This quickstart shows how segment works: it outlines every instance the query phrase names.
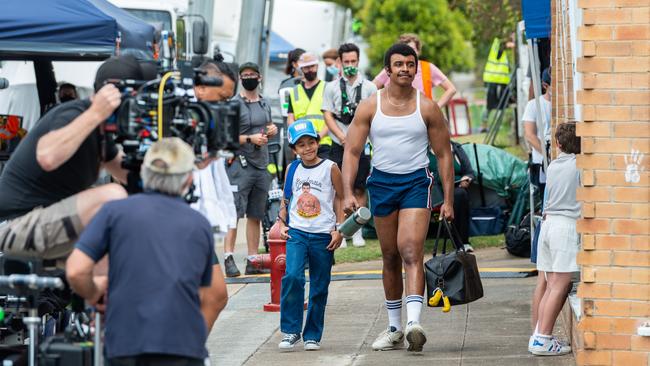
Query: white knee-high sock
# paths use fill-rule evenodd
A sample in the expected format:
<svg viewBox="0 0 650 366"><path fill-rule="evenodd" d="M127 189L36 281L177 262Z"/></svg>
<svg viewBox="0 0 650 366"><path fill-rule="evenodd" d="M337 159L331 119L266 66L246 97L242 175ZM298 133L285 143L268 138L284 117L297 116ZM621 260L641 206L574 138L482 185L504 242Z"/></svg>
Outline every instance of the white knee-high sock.
<svg viewBox="0 0 650 366"><path fill-rule="evenodd" d="M424 299L424 297L420 295L410 295L406 297L407 319L407 323L415 322L419 323L422 306Z"/></svg>
<svg viewBox="0 0 650 366"><path fill-rule="evenodd" d="M386 309L387 309L389 323L389 327L393 328L394 327L397 332L402 330L401 322L402 298L397 300L385 300Z"/></svg>

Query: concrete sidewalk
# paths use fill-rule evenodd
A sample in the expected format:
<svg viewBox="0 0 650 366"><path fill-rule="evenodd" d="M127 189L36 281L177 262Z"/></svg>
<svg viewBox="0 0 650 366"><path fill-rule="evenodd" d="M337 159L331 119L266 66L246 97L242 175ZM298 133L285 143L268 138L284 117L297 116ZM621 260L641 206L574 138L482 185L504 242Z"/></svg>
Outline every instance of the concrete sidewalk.
<svg viewBox="0 0 650 366"><path fill-rule="evenodd" d="M562 366L575 364L572 356L546 358L532 356L526 351L530 330L530 298L537 278L524 278L483 279L485 297L472 304L454 307L450 313L444 314L437 308L423 308L421 323L427 332L428 340L423 353L413 354L404 350L381 352L374 352L370 346L374 339L387 325L387 316L383 304L384 298L381 280L339 281L331 284L321 351L304 352L301 344L294 352L280 353L276 347L283 335L279 332L279 313L264 313L261 306L270 300L269 284L229 285L229 303L217 322L208 340L208 347L213 365L386 365L394 364L409 365L537 365ZM480 267L529 267L527 260L514 258L501 249L493 248L476 252ZM381 269L381 262L376 261L359 264L336 265L334 271ZM556 334L562 336L558 327Z"/></svg>

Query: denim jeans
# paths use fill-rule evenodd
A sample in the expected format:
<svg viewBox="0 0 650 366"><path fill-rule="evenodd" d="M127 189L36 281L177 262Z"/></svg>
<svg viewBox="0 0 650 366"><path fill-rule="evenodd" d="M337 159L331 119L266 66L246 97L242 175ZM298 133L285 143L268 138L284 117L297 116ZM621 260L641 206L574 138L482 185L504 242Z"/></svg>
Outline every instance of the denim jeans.
<svg viewBox="0 0 650 366"><path fill-rule="evenodd" d="M281 303L281 332L288 334L294 334L301 333L303 318L303 305L305 289L305 277L304 273L306 261L309 261L309 273L310 279L309 300L306 320L303 332L303 340L312 340L320 342L323 331L325 309L327 301L333 258L333 252L326 249L331 240L331 234L309 233L295 229L290 229L288 234L292 237L287 241L286 254L286 271L282 280Z"/></svg>

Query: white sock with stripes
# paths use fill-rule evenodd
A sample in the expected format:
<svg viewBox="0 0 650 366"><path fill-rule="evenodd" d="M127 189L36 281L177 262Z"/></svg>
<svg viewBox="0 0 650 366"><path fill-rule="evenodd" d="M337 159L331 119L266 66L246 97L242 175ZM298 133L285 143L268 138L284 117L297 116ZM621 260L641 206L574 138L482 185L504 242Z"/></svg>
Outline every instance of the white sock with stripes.
<svg viewBox="0 0 650 366"><path fill-rule="evenodd" d="M420 295L409 295L406 297L407 319L407 323L415 322L419 323L420 316L423 302L424 301L424 297Z"/></svg>
<svg viewBox="0 0 650 366"><path fill-rule="evenodd" d="M395 328L395 331L402 331L401 321L402 303L402 299L397 300L385 300L386 309L387 309L389 323L389 327Z"/></svg>

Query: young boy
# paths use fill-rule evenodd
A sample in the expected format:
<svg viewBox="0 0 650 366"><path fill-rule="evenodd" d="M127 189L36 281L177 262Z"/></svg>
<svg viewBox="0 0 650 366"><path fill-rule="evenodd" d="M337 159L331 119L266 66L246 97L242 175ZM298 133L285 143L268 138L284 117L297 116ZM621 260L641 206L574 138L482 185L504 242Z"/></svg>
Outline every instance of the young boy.
<svg viewBox="0 0 650 366"><path fill-rule="evenodd" d="M341 172L334 162L318 157L319 137L313 124L307 120L300 120L293 123L288 130L288 141L291 148L301 159L291 177L289 168L285 185L291 186L291 195L289 200L285 200L279 214L281 237L287 240L286 251L286 271L282 280L281 303L281 331L286 334L278 346L282 350L292 350L299 341L303 322L303 308L305 279L304 272L306 263L308 259L310 280L309 301L306 321L303 332L304 349L310 351L319 350L324 324L324 317L333 260L333 252L341 245L342 237L337 230L337 225L343 217L341 202L343 189Z"/></svg>
<svg viewBox="0 0 650 366"><path fill-rule="evenodd" d="M543 223L540 234L538 246L537 269L546 273L547 284L546 289L539 306L537 327L533 337L532 346L528 349L535 355L546 356L563 355L571 352L571 347L559 341L556 337L552 337L552 331L557 317L566 299L571 283L572 272L580 271L575 259L580 245L575 223L581 214L581 205L576 199L576 193L580 180L580 176L576 166L576 154L580 153L580 138L575 135L575 123L563 123L558 126L555 134L556 142L560 152L558 157L548 167L546 189L546 199L543 212Z"/></svg>

